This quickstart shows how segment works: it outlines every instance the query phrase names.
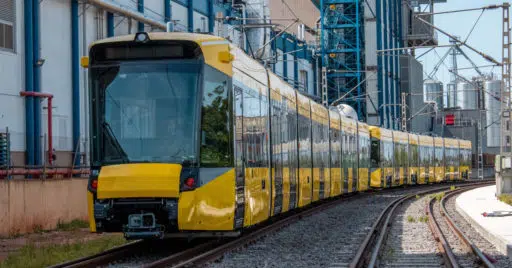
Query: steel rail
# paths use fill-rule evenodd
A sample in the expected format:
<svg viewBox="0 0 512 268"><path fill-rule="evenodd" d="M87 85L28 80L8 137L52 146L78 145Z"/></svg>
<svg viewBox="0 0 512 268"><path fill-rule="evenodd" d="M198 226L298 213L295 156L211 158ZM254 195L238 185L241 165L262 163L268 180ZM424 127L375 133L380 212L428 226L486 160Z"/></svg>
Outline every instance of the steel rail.
<svg viewBox="0 0 512 268"><path fill-rule="evenodd" d="M135 241L116 247L112 248L103 252L93 255L81 258L58 264L48 267L51 268L62 268L89 267L93 267L105 264L113 260L121 258L126 255L134 252L138 250L145 245L144 241Z"/></svg>
<svg viewBox="0 0 512 268"><path fill-rule="evenodd" d="M448 267L457 268L459 267L458 263L453 252L439 226L439 225L434 216L433 209L436 197L432 197L427 204L426 208L429 220L429 226L431 230L439 250L442 254L444 259L445 259L445 263Z"/></svg>
<svg viewBox="0 0 512 268"><path fill-rule="evenodd" d="M463 234L455 224L449 216L444 206L447 199L453 195L462 192L474 189L485 185L492 184L492 182L484 181L485 182L471 184L455 190L454 189L440 199L440 212L443 217L448 223L453 232L459 236L463 242L471 248L477 258L479 258L486 267L494 267L480 250L466 238L465 239L460 236ZM438 247L444 258L448 267L458 268L459 266L458 262L451 248L439 226L438 220L434 217L433 209L437 197L434 197L427 203L426 208L429 218L429 225L433 235L437 243ZM465 242L471 243L469 245Z"/></svg>
<svg viewBox="0 0 512 268"><path fill-rule="evenodd" d="M377 261L390 224L390 221L394 213L395 209L406 201L418 195L423 195L435 192L446 190L453 185L446 185L448 186L437 187L437 188L421 191L398 198L393 201L384 209L375 222L362 244L361 244L352 261L349 265L350 268L363 267L374 267L377 265ZM488 184L490 180L481 181L465 183L472 186L475 185Z"/></svg>
<svg viewBox="0 0 512 268"><path fill-rule="evenodd" d="M446 207L446 201L455 195L474 189L481 186L475 187L468 187L463 189L459 189L452 191L446 195L441 199L440 204L441 214L452 230L468 248L470 248L474 254L481 262L485 267L489 268L493 268L495 266L491 262L486 256L462 231L456 224L452 217L448 214Z"/></svg>

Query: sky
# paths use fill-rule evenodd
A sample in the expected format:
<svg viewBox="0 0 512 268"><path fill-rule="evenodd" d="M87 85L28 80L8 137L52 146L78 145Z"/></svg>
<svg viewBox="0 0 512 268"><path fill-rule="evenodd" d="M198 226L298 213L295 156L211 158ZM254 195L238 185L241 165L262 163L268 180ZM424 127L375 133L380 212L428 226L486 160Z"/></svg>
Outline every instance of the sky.
<svg viewBox="0 0 512 268"><path fill-rule="evenodd" d="M469 37L467 43L475 48L501 62L502 58L502 8L485 11ZM445 31L453 35L460 36L461 40L465 40L482 11L470 11L461 13L443 14L435 15L434 20L435 25ZM447 3L443 3L435 4L434 9L435 12L481 7L496 4L501 4L511 0L447 0ZM423 63L424 71L424 79L427 79L425 72L430 73L441 57L446 53L449 48L435 48L439 55L432 51L417 60ZM488 65L493 64L484 59L479 55L465 47L461 49L474 61L477 66ZM445 65L441 65L437 73L437 78L445 84L449 82L451 76ZM438 31L439 46L449 44L449 38ZM457 57L459 68L470 67L470 63L462 56ZM486 73L493 72L501 77L501 67L495 67L493 68L482 68L481 70ZM474 70L460 70L459 73L469 79L477 74ZM425 52L427 49L418 49L415 54L418 56ZM445 62L447 66L451 66L451 61L449 57Z"/></svg>

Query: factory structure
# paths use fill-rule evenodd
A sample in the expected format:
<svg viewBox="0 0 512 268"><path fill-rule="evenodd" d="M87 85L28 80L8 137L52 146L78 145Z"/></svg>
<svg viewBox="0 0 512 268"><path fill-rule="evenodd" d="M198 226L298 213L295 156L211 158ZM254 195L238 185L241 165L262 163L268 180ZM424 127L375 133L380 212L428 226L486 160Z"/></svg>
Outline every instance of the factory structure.
<svg viewBox="0 0 512 268"><path fill-rule="evenodd" d="M0 169L7 167L88 167L89 120L88 70L80 67L80 58L87 55L89 45L96 40L143 31L166 31L208 33L226 38L265 65L284 80L316 101L325 105L345 104L354 108L358 120L391 129L404 129L418 133L472 139L474 146L474 155L499 151L499 96L501 85L497 77L487 75L464 80L455 73L452 83L444 85L431 77L424 77L423 65L416 59L414 45L438 45L433 16L417 16L422 13L432 13L436 5L441 4L447 0L237 0L72 0L66 1L0 0L0 125ZM447 56L454 58L461 56L461 49L453 49Z"/></svg>

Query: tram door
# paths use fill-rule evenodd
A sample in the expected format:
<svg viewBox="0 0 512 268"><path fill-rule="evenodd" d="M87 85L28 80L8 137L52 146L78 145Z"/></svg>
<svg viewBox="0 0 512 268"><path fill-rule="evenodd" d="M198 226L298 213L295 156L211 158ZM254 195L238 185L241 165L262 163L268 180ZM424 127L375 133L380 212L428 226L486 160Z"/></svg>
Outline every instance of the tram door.
<svg viewBox="0 0 512 268"><path fill-rule="evenodd" d="M281 129L283 113L280 100L282 97L272 90L271 91L272 96L271 101L271 153L271 169L272 183L271 181L272 189L272 198L271 215L275 215L281 213L283 205L283 174L282 145L282 133Z"/></svg>
<svg viewBox="0 0 512 268"><path fill-rule="evenodd" d="M236 199L235 214L234 225L235 229L242 228L244 223L245 205L244 199L245 195L245 165L244 161L245 157L245 149L243 137L243 92L241 88L234 86L234 101L235 123L235 172L236 176L235 180L236 188Z"/></svg>

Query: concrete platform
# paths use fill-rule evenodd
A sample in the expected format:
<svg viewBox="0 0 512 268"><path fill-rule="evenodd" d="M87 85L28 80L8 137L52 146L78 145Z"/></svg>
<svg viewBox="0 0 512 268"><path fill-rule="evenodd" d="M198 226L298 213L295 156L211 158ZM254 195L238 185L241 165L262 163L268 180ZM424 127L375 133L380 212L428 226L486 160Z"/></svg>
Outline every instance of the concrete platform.
<svg viewBox="0 0 512 268"><path fill-rule="evenodd" d="M480 234L496 246L499 251L511 258L512 258L512 215L508 216L504 216L492 217L493 216L484 217L481 213L497 213L512 212L512 207L498 200L495 196L496 190L496 185L479 188L465 192L458 196L456 200L456 209Z"/></svg>

